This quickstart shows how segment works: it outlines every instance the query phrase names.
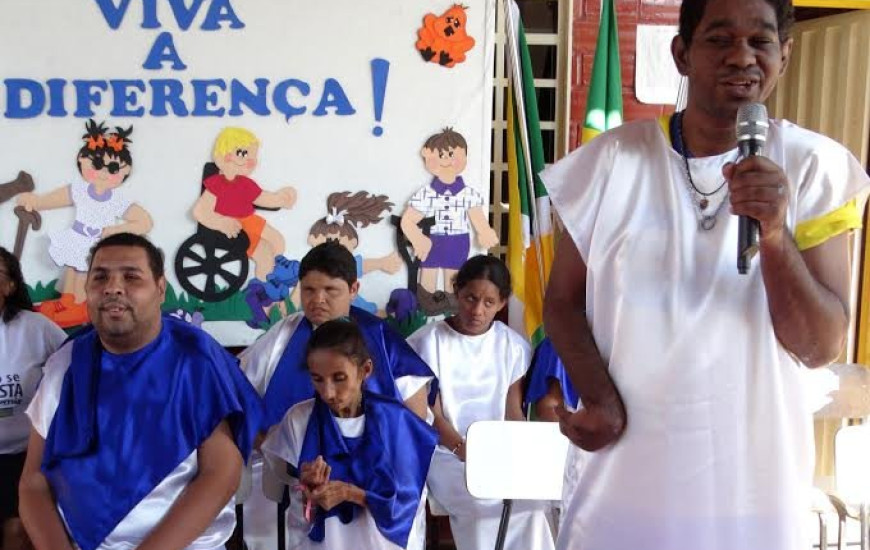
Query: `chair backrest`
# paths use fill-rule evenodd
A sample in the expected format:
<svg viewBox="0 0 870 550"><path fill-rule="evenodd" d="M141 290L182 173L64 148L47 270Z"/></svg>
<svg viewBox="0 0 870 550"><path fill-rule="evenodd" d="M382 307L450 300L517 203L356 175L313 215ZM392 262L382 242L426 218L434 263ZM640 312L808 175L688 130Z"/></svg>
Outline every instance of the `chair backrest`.
<svg viewBox="0 0 870 550"><path fill-rule="evenodd" d="M561 500L562 485L567 454L570 442L561 434L558 424L546 422L481 421L472 424L467 431L466 444L466 483L470 494L478 498L492 499L535 500Z"/></svg>
<svg viewBox="0 0 870 550"><path fill-rule="evenodd" d="M836 435L835 442L837 494L845 501L850 504L870 503L870 424L843 427Z"/></svg>
<svg viewBox="0 0 870 550"><path fill-rule="evenodd" d="M216 163L212 162L206 162L203 167L203 169L201 181L203 182L210 177L214 175L219 173L220 171Z"/></svg>
<svg viewBox="0 0 870 550"><path fill-rule="evenodd" d="M814 419L829 419L860 418L870 416L870 368L863 365L838 363L823 368L803 370L803 376L810 404L814 413Z"/></svg>
<svg viewBox="0 0 870 550"><path fill-rule="evenodd" d="M421 262L415 256L409 240L401 227L401 216L393 215L389 218L391 223L396 229L396 243L399 254L406 266L407 270L407 289L416 294L418 281L418 272ZM435 224L435 218L431 216L422 219L417 223L424 235L429 236L433 225Z"/></svg>

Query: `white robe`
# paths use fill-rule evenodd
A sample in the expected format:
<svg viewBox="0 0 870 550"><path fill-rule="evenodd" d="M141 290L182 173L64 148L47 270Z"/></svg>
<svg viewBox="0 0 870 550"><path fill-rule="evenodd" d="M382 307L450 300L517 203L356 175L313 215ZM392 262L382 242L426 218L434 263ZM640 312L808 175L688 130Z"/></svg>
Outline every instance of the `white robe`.
<svg viewBox="0 0 870 550"><path fill-rule="evenodd" d="M184 490L198 474L197 452L195 449L190 455L140 501L111 532L97 550L134 550L165 516ZM34 429L42 438L46 439L59 402L63 381L70 364L73 345L69 342L51 356L46 364L44 376L38 390L27 411ZM186 550L216 550L224 548L224 544L231 536L235 528L235 501L232 497L227 504L222 508L213 522ZM59 513L64 516L58 506Z"/></svg>
<svg viewBox="0 0 870 550"><path fill-rule="evenodd" d="M530 365L530 346L520 335L497 320L483 336L469 336L458 333L443 320L423 327L409 337L408 342L430 367L439 381L441 401L445 417L462 436L473 422L483 420L501 420L505 419L506 399L510 385L522 378ZM469 494L465 482L465 465L446 448L438 446L435 451L427 480L431 496L449 513L452 534L458 550L491 550L495 546L503 501L476 499ZM545 516L546 503L538 501L514 501L504 550L547 550L553 548L553 541Z"/></svg>
<svg viewBox="0 0 870 550"><path fill-rule="evenodd" d="M314 542L307 536L308 524L303 521L295 521L292 527L290 550L405 550L383 537L374 520L365 508L349 524L343 524L337 515L325 519L325 536L322 543ZM263 455L271 474L285 483L292 485L295 481L286 474L288 464L300 468L299 459L308 425L315 401L311 399L293 406L281 422L272 428L262 446ZM407 548L415 548L422 550L425 533L425 495L420 502L415 520L410 532ZM361 437L365 426L365 415L354 418L335 418L340 431L344 437ZM291 491L291 509L303 510L299 493Z"/></svg>
<svg viewBox="0 0 870 550"><path fill-rule="evenodd" d="M723 208L712 231L701 231L689 195L682 157L672 149L662 127L653 120L628 124L594 139L545 172L542 176L554 203L587 266L587 321L627 409L627 429L617 444L594 454L571 447L563 525L556 546L561 549L661 550L678 548L792 550L807 547L806 524L813 457L812 425L801 383L803 366L776 340L757 256L745 276L736 270L737 218ZM855 159L840 144L786 122L771 121L767 154L789 177L787 227L828 215L855 197L863 199L869 180ZM734 157L734 153L690 161L693 179L711 190L721 179L721 163Z"/></svg>

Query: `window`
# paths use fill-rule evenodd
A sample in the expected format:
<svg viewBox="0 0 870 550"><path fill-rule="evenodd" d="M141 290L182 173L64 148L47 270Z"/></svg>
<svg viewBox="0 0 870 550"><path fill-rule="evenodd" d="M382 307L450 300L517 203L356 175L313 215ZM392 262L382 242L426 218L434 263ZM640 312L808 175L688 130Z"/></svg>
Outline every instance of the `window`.
<svg viewBox="0 0 870 550"><path fill-rule="evenodd" d="M551 163L565 155L568 148L568 128L570 92L570 81L572 0L518 0L532 63L546 162ZM492 149L490 187L491 206L490 213L490 222L501 238L501 244L490 252L503 257L506 253L508 229L508 193L506 129L506 114L507 73L505 49L505 22L504 2L498 1L492 135Z"/></svg>

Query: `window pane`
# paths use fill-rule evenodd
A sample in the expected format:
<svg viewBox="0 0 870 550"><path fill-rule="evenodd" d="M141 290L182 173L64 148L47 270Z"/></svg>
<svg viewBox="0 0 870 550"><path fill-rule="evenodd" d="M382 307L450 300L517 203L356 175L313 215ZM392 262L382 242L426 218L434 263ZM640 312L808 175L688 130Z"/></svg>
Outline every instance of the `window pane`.
<svg viewBox="0 0 870 550"><path fill-rule="evenodd" d="M558 28L558 15L559 9L557 0L518 0L518 5L521 15L526 33L556 33Z"/></svg>
<svg viewBox="0 0 870 550"><path fill-rule="evenodd" d="M557 72L557 47L554 45L529 45L529 50L532 66L532 70L534 78L555 79Z"/></svg>
<svg viewBox="0 0 870 550"><path fill-rule="evenodd" d="M496 143L496 132L500 131L498 129L497 131L494 127L492 130L491 149L491 153L490 162L493 163L495 162L495 155L496 153L494 144Z"/></svg>
<svg viewBox="0 0 870 550"><path fill-rule="evenodd" d="M497 97L500 92L499 88L496 86L494 86L493 89L492 111L491 116L493 121L497 120L496 115L496 103Z"/></svg>
<svg viewBox="0 0 870 550"><path fill-rule="evenodd" d="M548 163L553 163L555 156L555 130L541 130L545 161Z"/></svg>
<svg viewBox="0 0 870 550"><path fill-rule="evenodd" d="M553 88L536 88L536 94L539 113L539 117L541 121L555 121L556 117L556 90Z"/></svg>

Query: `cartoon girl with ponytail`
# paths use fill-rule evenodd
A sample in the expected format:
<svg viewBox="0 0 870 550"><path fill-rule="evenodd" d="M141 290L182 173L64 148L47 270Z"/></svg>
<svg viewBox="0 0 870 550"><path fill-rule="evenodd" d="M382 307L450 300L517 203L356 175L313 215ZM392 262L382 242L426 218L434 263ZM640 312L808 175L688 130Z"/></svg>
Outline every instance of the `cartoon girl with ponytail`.
<svg viewBox="0 0 870 550"><path fill-rule="evenodd" d="M64 269L60 299L42 302L38 310L63 327L77 326L88 321L85 299L85 286L88 255L91 247L102 238L115 233L126 232L145 234L153 227L152 219L142 207L126 199L117 189L130 175L133 163L130 149L132 126L126 129L117 126L112 132L103 124L90 119L86 124L86 132L82 137L84 142L77 155L77 167L81 178L45 194L25 193L19 196L17 203L28 211L41 211L71 206L75 207L75 220L70 228L55 231L50 234L49 254L53 261Z"/></svg>
<svg viewBox="0 0 870 550"><path fill-rule="evenodd" d="M309 232L307 243L313 247L328 240L336 240L353 253L360 243L357 230L382 221L384 212L390 212L393 206L386 195L372 195L364 191L353 193L345 191L330 194L327 199L327 215L315 222ZM285 265L277 263L275 272L264 281L255 279L247 286L246 299L254 315L248 324L254 327L264 326L268 322L271 309L277 304L283 317L286 313L283 300L289 296L294 305L298 308L300 303L298 287L298 261L287 261ZM373 271L382 271L394 275L403 264L397 251L382 257L364 259L360 254L353 254L356 260L358 277ZM352 305L374 314L378 311L377 305L364 299L358 293Z"/></svg>
<svg viewBox="0 0 870 550"><path fill-rule="evenodd" d="M353 194L345 191L330 194L327 199L327 215L313 224L310 230L307 242L312 248L328 240L336 240L353 253L356 261L358 278L371 271L381 271L391 274L397 273L402 264L399 254L395 251L383 257L365 259L354 251L360 245L357 230L379 222L383 219L382 214L390 212L394 204L388 201L387 195L371 195L363 190ZM374 314L378 309L375 303L367 301L358 294L352 305Z"/></svg>

